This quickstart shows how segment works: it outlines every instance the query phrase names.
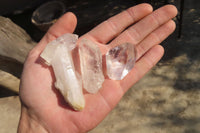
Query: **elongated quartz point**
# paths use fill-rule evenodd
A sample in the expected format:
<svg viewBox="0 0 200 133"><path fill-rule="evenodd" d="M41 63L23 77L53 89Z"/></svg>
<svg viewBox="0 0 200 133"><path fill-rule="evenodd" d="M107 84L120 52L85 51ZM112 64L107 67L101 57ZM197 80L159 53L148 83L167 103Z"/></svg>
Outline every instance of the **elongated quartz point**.
<svg viewBox="0 0 200 133"><path fill-rule="evenodd" d="M119 80L123 79L134 66L136 57L135 57L136 55L134 47L134 45L129 43L126 43L122 44L113 48L107 52L106 57L106 64L107 74L110 79L115 80Z"/></svg>
<svg viewBox="0 0 200 133"><path fill-rule="evenodd" d="M97 93L97 92L102 86L103 81L104 83L104 77L102 69L102 55L100 50L98 46L98 45L93 42L89 40L84 39L80 42L79 47L79 51L80 61L81 71L83 86L89 93Z"/></svg>
<svg viewBox="0 0 200 133"><path fill-rule="evenodd" d="M82 85L80 76L76 73L71 53L71 50L75 49L77 38L78 40L78 36L73 34L66 34L48 44L40 56L45 60L46 60L47 64L52 65L56 79L55 86L58 90L59 89L65 100L76 110L81 110L85 107L85 102L82 90Z"/></svg>

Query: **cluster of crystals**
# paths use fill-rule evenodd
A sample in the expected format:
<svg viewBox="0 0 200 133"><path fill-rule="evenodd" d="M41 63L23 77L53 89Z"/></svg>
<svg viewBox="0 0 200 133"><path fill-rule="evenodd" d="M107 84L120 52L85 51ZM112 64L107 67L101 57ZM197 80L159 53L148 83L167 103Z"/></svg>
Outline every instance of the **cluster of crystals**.
<svg viewBox="0 0 200 133"><path fill-rule="evenodd" d="M74 62L71 54L75 47L78 39L77 35L68 33L49 43L44 50L40 56L45 60L47 65L52 65L56 78L55 87L60 90L61 93L64 97L67 102L76 110L81 110L85 107L85 102L82 89L82 83L84 89L91 93L97 93L102 86L104 79L102 64L102 55L98 45L91 41L86 39L82 39L79 45L79 55L80 59L81 77L75 69ZM134 45L126 43L113 48L107 52L106 56L106 60L107 74L109 78L115 80L119 80L123 79L134 66L135 58L135 54Z"/></svg>

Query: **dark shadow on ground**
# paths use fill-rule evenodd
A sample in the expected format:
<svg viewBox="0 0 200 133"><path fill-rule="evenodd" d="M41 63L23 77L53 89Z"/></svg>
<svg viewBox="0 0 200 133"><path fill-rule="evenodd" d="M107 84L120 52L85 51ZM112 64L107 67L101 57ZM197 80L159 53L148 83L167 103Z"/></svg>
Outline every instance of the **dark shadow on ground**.
<svg viewBox="0 0 200 133"><path fill-rule="evenodd" d="M0 98L12 96L16 96L19 95L14 92L5 88L2 86L0 86Z"/></svg>
<svg viewBox="0 0 200 133"><path fill-rule="evenodd" d="M184 126L184 130L185 129L183 133L199 133L199 130L196 130L196 125L197 127L200 122L200 118L182 118L177 114L167 114L165 113L161 114L149 114L148 117L152 117L152 119L158 119L158 121L148 126L152 126L155 127L159 129L160 128L162 129L164 127L169 127L168 132L172 132L171 131L170 127L173 126L171 125L179 127ZM162 121L160 120L161 118L162 120Z"/></svg>
<svg viewBox="0 0 200 133"><path fill-rule="evenodd" d="M161 62L165 62L170 60L174 58L175 57L182 55L186 55L187 59L189 59L185 62L182 62L178 64L173 64L176 68L177 77L176 82L174 85L175 90L176 89L185 91L190 90L199 90L200 88L200 79L192 80L186 78L185 75L190 72L196 73L200 73L200 67L198 63L196 62L200 60L200 32L200 10L199 8L195 8L195 4L194 6L190 5L188 8L186 4L185 7L183 18L182 36L180 39L176 37L176 32L167 39L163 44L164 47L166 52L164 57Z"/></svg>

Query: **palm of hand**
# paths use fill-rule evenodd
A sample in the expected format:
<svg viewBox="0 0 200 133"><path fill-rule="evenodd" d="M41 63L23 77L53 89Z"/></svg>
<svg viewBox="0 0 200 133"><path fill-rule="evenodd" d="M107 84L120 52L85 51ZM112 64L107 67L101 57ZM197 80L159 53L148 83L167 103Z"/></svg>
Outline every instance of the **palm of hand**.
<svg viewBox="0 0 200 133"><path fill-rule="evenodd" d="M108 46L106 45L102 45L113 39L109 46L114 46L123 42L131 42L136 46L137 54L137 61L135 66L131 72L121 81L115 81L107 79L106 78L100 91L96 94L85 94L86 106L84 110L80 112L74 111L67 105L58 90L54 88L54 84L55 80L52 68L46 67L39 57L40 54L48 42L67 32L72 33L76 26L76 19L74 15L70 13L66 14L53 26L52 26L48 32L40 42L30 53L24 66L20 89L20 97L24 108L26 108L33 119L41 122L45 128L52 132L85 132L93 128L102 121L105 117L114 107L119 101L126 91L136 82L152 67L156 64L163 54L163 48L158 44L174 31L175 25L171 20L176 14L176 9L171 6L167 6L160 9L151 14L152 9L148 4L143 4L131 8L127 11L125 11L118 15L104 22L83 36L84 37L92 40L98 43L103 53L107 52ZM124 31L124 29L133 24L134 25ZM154 18L157 14L159 18ZM121 19L118 18L125 18Z"/></svg>

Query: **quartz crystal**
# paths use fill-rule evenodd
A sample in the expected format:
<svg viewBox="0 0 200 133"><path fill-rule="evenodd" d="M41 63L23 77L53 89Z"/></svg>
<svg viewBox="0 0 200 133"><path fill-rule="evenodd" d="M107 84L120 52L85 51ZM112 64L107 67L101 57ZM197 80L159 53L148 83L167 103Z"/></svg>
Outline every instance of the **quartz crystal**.
<svg viewBox="0 0 200 133"><path fill-rule="evenodd" d="M78 38L78 36L73 34L66 34L53 41L48 44L47 45L45 49L40 56L48 63L46 64L52 65L56 79L55 86L58 90L59 89L65 100L76 110L81 110L85 107L85 102L83 94L82 89L81 77L76 73L72 57L71 52L76 46L76 42Z"/></svg>
<svg viewBox="0 0 200 133"><path fill-rule="evenodd" d="M110 79L115 80L122 80L128 73L133 67L135 63L136 55L134 47L134 45L129 43L125 43L123 44L122 44L113 48L107 52L106 57L106 64L107 74Z"/></svg>
<svg viewBox="0 0 200 133"><path fill-rule="evenodd" d="M65 44L68 50L73 50L76 46L76 42L78 39L78 35L72 34L66 33L68 34L65 34L53 41L48 44L40 56L44 59L45 59L46 62L44 62L48 65L51 65L51 61L55 55L56 49L59 46L57 45L64 44Z"/></svg>
<svg viewBox="0 0 200 133"><path fill-rule="evenodd" d="M82 39L82 40L79 45L79 51L80 61L81 71L83 86L89 93L96 93L102 86L103 81L104 83L104 77L102 69L102 55L100 50L98 46L98 45L91 41L90 40Z"/></svg>

